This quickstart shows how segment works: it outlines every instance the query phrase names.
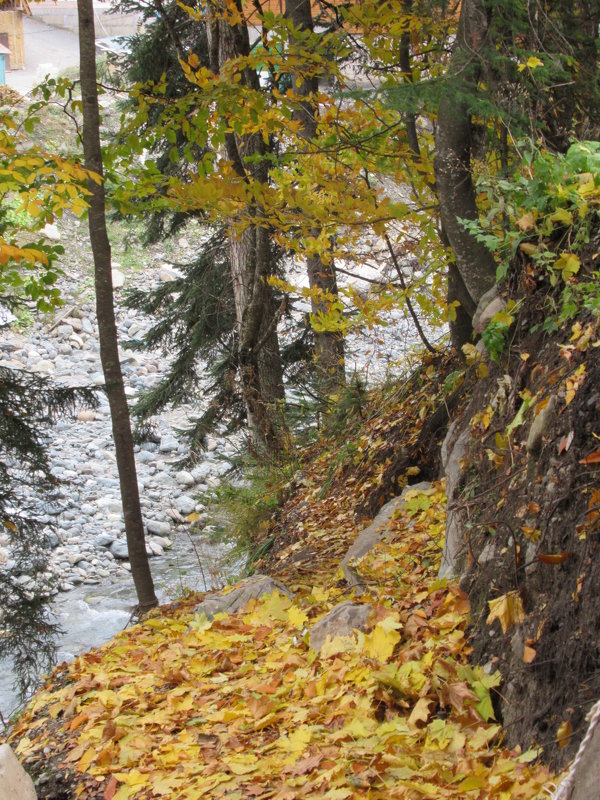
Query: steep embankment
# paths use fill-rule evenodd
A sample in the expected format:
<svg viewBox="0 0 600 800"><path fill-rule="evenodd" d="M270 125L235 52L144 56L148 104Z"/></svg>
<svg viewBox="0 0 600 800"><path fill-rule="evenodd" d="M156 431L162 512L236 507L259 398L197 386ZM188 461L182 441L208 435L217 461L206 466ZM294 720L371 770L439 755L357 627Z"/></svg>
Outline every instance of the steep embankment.
<svg viewBox="0 0 600 800"><path fill-rule="evenodd" d="M341 421L338 439L313 446L285 493L282 506L263 535L273 543L271 565L286 588L255 599L238 612L208 616L194 611L199 597L162 610L96 651L59 670L32 704L10 737L26 767L39 776L39 797L124 798L356 798L542 797L551 775L536 762L538 751L505 747L501 727L494 718L494 695L503 678L492 668L469 664L469 601L457 585L437 580L445 526L445 495L442 481L406 492L401 505L384 526L385 539L353 567L363 591L356 599L337 566L370 507L397 493L407 481L421 480L427 468L434 476L437 466L431 457L445 428L456 382L466 378L448 361L427 363L394 393L375 397ZM222 602L233 611L233 591Z"/></svg>
<svg viewBox="0 0 600 800"><path fill-rule="evenodd" d="M600 514L600 333L597 316L585 313L550 337L538 333L515 336L507 356L479 386L455 433L470 427L465 468L451 503L467 541L468 565L461 585L471 598L473 659L499 669L505 679L496 705L510 743L535 741L544 748L545 758L559 767L572 758L587 727L584 716L600 695L600 609L597 599L600 592L600 565L597 554ZM543 322L542 310L528 305L514 322L518 331L529 331L533 321ZM487 617L493 607L498 621L491 627Z"/></svg>

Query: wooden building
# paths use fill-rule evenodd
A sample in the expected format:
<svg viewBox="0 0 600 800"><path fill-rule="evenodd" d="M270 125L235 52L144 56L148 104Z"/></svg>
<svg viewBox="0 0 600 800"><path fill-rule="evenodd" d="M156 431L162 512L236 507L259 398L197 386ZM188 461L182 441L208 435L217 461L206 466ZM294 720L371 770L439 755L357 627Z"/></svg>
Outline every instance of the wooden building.
<svg viewBox="0 0 600 800"><path fill-rule="evenodd" d="M25 55L22 17L24 13L31 16L31 12L27 0L0 0L0 43L10 51L10 55L5 55L5 66L7 70L14 69L23 69L25 65Z"/></svg>

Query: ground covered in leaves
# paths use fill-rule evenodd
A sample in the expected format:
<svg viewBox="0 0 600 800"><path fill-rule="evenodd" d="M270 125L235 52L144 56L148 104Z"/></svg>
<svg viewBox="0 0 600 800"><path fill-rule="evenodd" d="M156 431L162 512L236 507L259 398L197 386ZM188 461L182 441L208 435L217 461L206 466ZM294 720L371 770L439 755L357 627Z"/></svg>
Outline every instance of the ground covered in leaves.
<svg viewBox="0 0 600 800"><path fill-rule="evenodd" d="M389 536L356 565L368 589L359 599L374 606L367 631L327 639L319 653L308 645L310 627L339 603L352 598L338 568L339 558L358 527L357 516L370 489L389 495L389 472L397 485L420 478L418 463L423 422L441 401L429 389L441 367L437 363L427 378L427 367L410 391L402 390L380 416L365 414L364 424L344 440L355 448L351 465L324 452L302 471L274 525L281 539L273 554L273 565L294 593L293 599L276 593L251 602L242 612L209 619L194 612L197 597L159 611L102 647L57 670L18 722L9 740L29 770L40 776L40 798L124 799L129 798L207 798L292 800L305 797L345 798L543 798L553 778L539 760L540 751L506 746L502 728L495 719L494 700L502 679L496 669L471 664L466 632L470 621L468 597L457 586L437 579L445 526L445 498L443 481L409 493L405 507L389 522ZM405 470L402 476L389 469L397 445ZM397 420L400 405L411 412L412 432Z"/></svg>

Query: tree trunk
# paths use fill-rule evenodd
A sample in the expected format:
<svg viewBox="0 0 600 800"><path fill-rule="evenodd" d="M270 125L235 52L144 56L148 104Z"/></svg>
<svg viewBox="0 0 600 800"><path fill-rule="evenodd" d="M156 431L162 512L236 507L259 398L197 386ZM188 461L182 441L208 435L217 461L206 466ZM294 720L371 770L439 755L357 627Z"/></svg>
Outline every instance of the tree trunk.
<svg viewBox="0 0 600 800"><path fill-rule="evenodd" d="M276 457L289 446L289 436L282 415L284 396L282 365L277 333L277 319L273 292L266 280L272 272L272 259L269 230L250 222L242 233L230 235L231 264L239 342L240 377L252 440L257 453L266 458ZM268 182L267 147L261 135L237 135L229 132L225 138L225 152L240 178L265 184ZM238 56L247 56L249 52L248 30L245 24L232 25L209 10L209 48L212 72L218 73L227 61ZM247 68L242 75L242 83L255 91L260 89L257 73ZM260 209L256 207L247 209L249 218ZM256 157L251 163L246 160L250 157Z"/></svg>
<svg viewBox="0 0 600 800"><path fill-rule="evenodd" d="M339 332L325 331L314 331L315 347L315 362L317 377L317 392L325 398L345 385L344 356L345 352L343 335ZM303 100L294 116L302 122L301 135L308 142L315 138L317 130L317 118L318 110L312 96L318 92L318 80L316 76L306 77L296 73L294 77L294 91ZM310 288L337 296L337 279L334 263L325 262L317 255L307 257L306 264ZM299 31L313 31L313 24L310 0L286 0L285 15ZM317 298L311 298L312 314L327 313L327 303ZM320 232L316 228L311 234L316 238Z"/></svg>
<svg viewBox="0 0 600 800"><path fill-rule="evenodd" d="M441 99L438 112L434 165L443 229L454 254L457 275L451 275L450 296L461 301L463 322L465 314L471 318L481 296L494 285L496 268L494 260L489 250L464 228L459 219L477 220L478 213L471 171L471 115L468 98L476 93L481 70L478 52L482 45L488 30L488 21L481 0L462 0L457 33L447 79L448 86Z"/></svg>
<svg viewBox="0 0 600 800"><path fill-rule="evenodd" d="M143 523L140 504L130 420L119 357L113 298L111 252L106 226L102 159L99 130L99 113L96 74L96 62L93 5L92 0L78 0L80 71L83 117L83 143L85 167L99 176L99 182L89 179L89 231L94 263L97 320L99 330L100 352L111 416L124 517L129 558L140 611L144 612L158 604L155 593L146 550Z"/></svg>

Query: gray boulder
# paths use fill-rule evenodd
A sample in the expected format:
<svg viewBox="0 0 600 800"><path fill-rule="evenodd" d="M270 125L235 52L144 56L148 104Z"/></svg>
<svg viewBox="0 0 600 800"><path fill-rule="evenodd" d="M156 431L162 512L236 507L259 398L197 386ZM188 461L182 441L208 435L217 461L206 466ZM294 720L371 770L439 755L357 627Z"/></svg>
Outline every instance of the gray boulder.
<svg viewBox="0 0 600 800"><path fill-rule="evenodd" d="M595 800L600 797L600 771L598 767L600 760L600 720L598 716L600 712L600 706L597 702L592 708L589 728L581 744L575 760L569 772L552 796L551 800Z"/></svg>
<svg viewBox="0 0 600 800"><path fill-rule="evenodd" d="M276 591L290 597L294 597L284 584L270 577L258 574L243 581L230 591L222 591L208 595L195 609L196 613L200 614L204 613L211 620L215 614L220 613L233 614L245 607L251 599L258 599L265 595L271 594Z"/></svg>
<svg viewBox="0 0 600 800"><path fill-rule="evenodd" d="M447 500L446 531L441 563L439 573L439 578L457 579L463 572L466 565L466 550L462 524L459 513L454 507L454 501L462 473L461 461L466 454L470 440L471 432L468 419L464 428L461 432L460 427L464 420L456 421L450 426L442 447L442 463L445 471Z"/></svg>
<svg viewBox="0 0 600 800"><path fill-rule="evenodd" d="M341 563L344 578L351 587L359 589L363 583L362 578L357 570L352 566L352 562L357 560L367 553L380 541L384 539L388 531L388 526L394 512L404 504L407 492L415 490L423 490L431 488L431 483L422 482L405 488L399 497L394 498L384 505L371 523L357 537L346 553Z"/></svg>
<svg viewBox="0 0 600 800"><path fill-rule="evenodd" d="M2 744L0 747L0 800L37 800L37 794L32 780L22 767L17 758L8 744Z"/></svg>
<svg viewBox="0 0 600 800"><path fill-rule="evenodd" d="M506 304L504 300L501 296L497 286L493 286L490 290L483 294L478 303L473 319L473 329L475 333L480 334L485 330L487 326L495 315L497 313L505 308Z"/></svg>
<svg viewBox="0 0 600 800"><path fill-rule="evenodd" d="M332 639L336 636L350 636L354 630L366 630L369 618L374 609L371 604L358 604L351 601L345 601L335 607L314 624L310 632L309 639L310 647L316 651L320 651L328 636Z"/></svg>

